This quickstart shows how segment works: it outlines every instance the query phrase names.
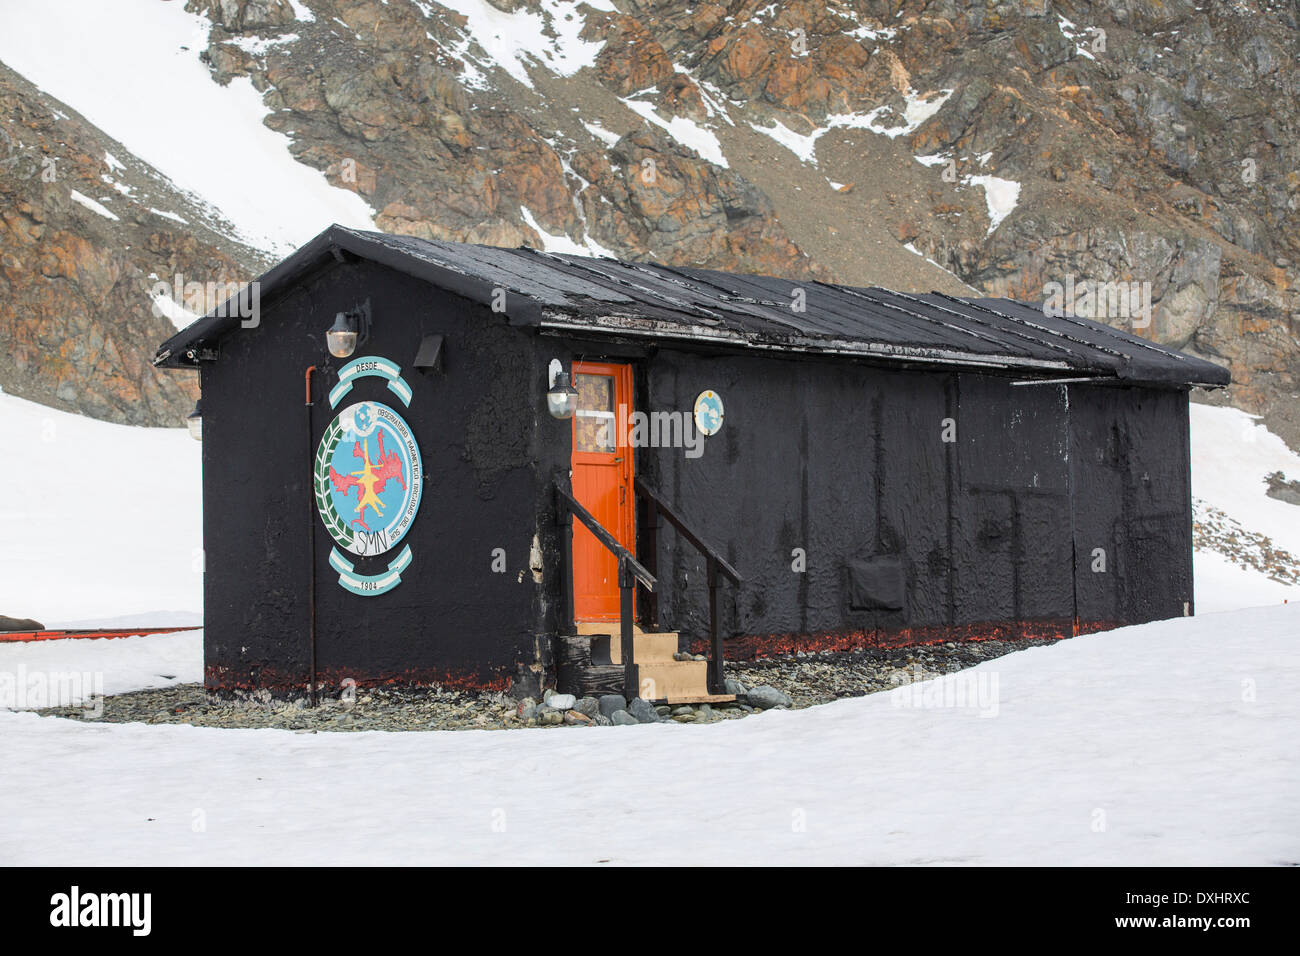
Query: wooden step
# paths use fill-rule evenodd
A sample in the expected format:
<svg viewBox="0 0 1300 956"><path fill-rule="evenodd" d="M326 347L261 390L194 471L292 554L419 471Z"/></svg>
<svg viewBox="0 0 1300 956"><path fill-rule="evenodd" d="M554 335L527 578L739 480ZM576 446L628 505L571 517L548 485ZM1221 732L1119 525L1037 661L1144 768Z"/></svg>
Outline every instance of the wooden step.
<svg viewBox="0 0 1300 956"><path fill-rule="evenodd" d="M619 634L621 627L620 621L575 621L575 631L579 635ZM633 634L639 634L645 633L640 625L633 623Z"/></svg>
<svg viewBox="0 0 1300 956"><path fill-rule="evenodd" d="M625 666L608 661L609 649L619 650L617 629L614 633L585 634L558 638L557 652L558 690L580 696L597 696L608 693L619 693L629 697L654 694L654 703L686 704L735 702L734 695L710 693L708 686L708 661L674 661L671 654L677 650L677 632L647 633L641 630L634 634L636 653L636 678L630 686L625 684ZM644 680L652 682L643 687Z"/></svg>
<svg viewBox="0 0 1300 956"><path fill-rule="evenodd" d="M709 704L734 703L737 696L729 694L706 694L701 696L678 697L667 699L663 702L669 705L711 703Z"/></svg>
<svg viewBox="0 0 1300 956"><path fill-rule="evenodd" d="M635 681L633 686L626 688L626 693L640 696L648 700L665 701L669 703L702 701L710 697L707 680L708 663L703 661L670 661L635 663Z"/></svg>
<svg viewBox="0 0 1300 956"><path fill-rule="evenodd" d="M677 632L644 633L640 632L633 635L634 656L637 663L672 662L674 654L678 651L679 642ZM591 646L592 662L596 664L623 664L621 636L616 633L611 635L595 634L591 636Z"/></svg>

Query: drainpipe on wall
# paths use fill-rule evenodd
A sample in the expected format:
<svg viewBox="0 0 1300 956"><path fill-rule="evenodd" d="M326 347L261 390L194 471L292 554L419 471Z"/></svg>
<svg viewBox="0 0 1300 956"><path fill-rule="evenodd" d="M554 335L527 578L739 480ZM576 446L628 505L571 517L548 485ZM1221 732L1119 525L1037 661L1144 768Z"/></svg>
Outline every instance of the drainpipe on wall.
<svg viewBox="0 0 1300 956"><path fill-rule="evenodd" d="M309 697L311 706L317 706L317 667L316 606L315 597L316 585L314 488L309 487L308 501L309 583L309 652L310 658ZM306 472L309 476L314 474L312 467L313 454L312 441L312 373L317 369L313 364L307 368L305 374L305 400L308 448L308 467Z"/></svg>

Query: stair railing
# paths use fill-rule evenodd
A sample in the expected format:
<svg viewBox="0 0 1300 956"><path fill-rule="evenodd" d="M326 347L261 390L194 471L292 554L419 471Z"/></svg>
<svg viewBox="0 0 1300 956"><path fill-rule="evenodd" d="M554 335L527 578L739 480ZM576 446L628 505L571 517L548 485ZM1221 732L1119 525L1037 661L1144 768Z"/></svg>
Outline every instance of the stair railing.
<svg viewBox="0 0 1300 956"><path fill-rule="evenodd" d="M618 583L620 591L620 638L624 667L624 692L627 697L637 696L633 627L633 597L635 585L638 580L651 592L655 591L656 577L649 571L577 500L557 482L554 484L557 522L561 527L561 544L563 556L562 586L565 597L565 621L570 628L574 626L572 558L572 520L575 516L618 561Z"/></svg>
<svg viewBox="0 0 1300 956"><path fill-rule="evenodd" d="M657 540L658 516L662 515L675 528L679 535L696 548L706 559L709 594L710 638L710 656L708 681L710 692L716 694L726 694L725 685L722 636L719 624L718 590L721 576L725 576L738 586L743 578L723 556L702 540L671 507L663 497L638 477L633 482L636 493L646 504L648 540L645 552L657 569ZM657 626L658 611L656 603L653 614Z"/></svg>

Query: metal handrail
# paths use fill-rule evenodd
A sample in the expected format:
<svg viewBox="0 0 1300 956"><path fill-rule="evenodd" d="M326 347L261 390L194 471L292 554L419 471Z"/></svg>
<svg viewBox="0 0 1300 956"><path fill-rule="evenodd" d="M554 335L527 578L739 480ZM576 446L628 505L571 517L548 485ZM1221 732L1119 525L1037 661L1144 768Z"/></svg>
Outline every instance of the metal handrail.
<svg viewBox="0 0 1300 956"><path fill-rule="evenodd" d="M556 491L563 500L566 509L577 517L607 550L621 561L626 560L630 570L649 590L653 591L656 583L656 577L637 561L633 555L623 546L614 537L580 502L557 484Z"/></svg>
<svg viewBox="0 0 1300 956"><path fill-rule="evenodd" d="M652 501L659 512L663 514L679 533L707 558L717 562L718 569L735 584L741 584L743 579L737 570L716 550L702 540L655 490L648 486L640 477L635 477L634 486L637 493Z"/></svg>
<svg viewBox="0 0 1300 956"><path fill-rule="evenodd" d="M654 592L657 582L655 576L648 570L580 503L556 481L555 484L557 522L562 526L563 574L562 588L565 596L566 622L568 626L574 626L572 561L572 517L576 516L598 541L618 559L618 584L620 592L620 638L624 669L624 692L628 697L637 696L639 691L636 685L633 615L633 597L636 581L640 580L650 592Z"/></svg>
<svg viewBox="0 0 1300 956"><path fill-rule="evenodd" d="M709 597L711 658L709 664L709 686L712 693L726 694L722 639L719 623L718 590L720 573L739 586L743 579L737 570L717 551L702 540L657 492L637 476L633 482L636 493L647 502L649 510L649 526L654 537L651 547L651 559L657 563L657 534L653 531L657 526L657 515L662 514L683 538L699 550L706 560Z"/></svg>

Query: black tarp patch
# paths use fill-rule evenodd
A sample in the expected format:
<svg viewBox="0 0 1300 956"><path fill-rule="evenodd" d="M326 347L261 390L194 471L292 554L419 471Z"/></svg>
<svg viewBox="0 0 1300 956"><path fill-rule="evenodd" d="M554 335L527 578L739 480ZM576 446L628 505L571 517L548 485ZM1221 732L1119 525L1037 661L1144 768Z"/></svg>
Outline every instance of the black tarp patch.
<svg viewBox="0 0 1300 956"><path fill-rule="evenodd" d="M848 565L850 607L855 610L900 610L904 608L905 580L901 560L896 555L871 559L850 561Z"/></svg>

